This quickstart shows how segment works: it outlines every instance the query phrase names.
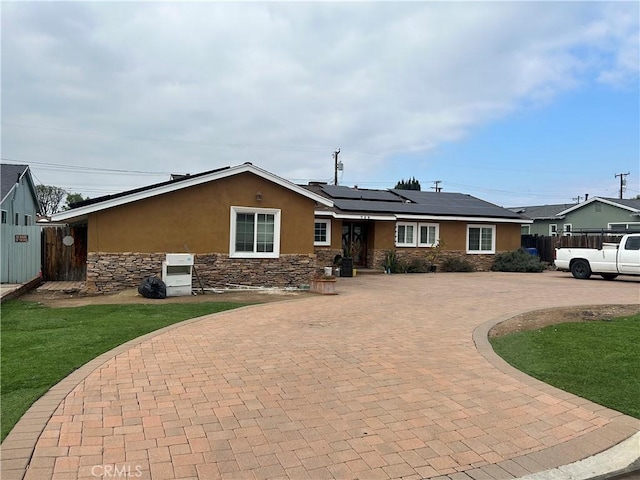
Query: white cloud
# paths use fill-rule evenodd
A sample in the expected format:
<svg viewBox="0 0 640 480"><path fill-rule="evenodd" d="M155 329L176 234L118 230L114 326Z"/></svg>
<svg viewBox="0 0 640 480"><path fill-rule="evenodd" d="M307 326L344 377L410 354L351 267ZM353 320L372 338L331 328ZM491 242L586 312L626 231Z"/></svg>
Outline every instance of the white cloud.
<svg viewBox="0 0 640 480"><path fill-rule="evenodd" d="M434 3L105 3L20 3L3 5L3 156L77 164L146 170L195 172L219 166L250 161L289 178L329 179L332 175L331 152L340 145L349 157L352 176L375 176L376 169L402 154L427 151L444 142L462 138L473 128L495 120L525 105L552 101L559 93L596 80L619 86L638 80L638 5L588 2Z"/></svg>

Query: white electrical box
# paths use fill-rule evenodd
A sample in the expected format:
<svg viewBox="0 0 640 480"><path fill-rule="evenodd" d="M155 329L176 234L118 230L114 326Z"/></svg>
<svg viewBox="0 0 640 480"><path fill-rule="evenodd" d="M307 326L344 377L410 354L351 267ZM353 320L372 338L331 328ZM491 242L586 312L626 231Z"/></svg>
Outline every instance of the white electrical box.
<svg viewBox="0 0 640 480"><path fill-rule="evenodd" d="M166 286L167 296L190 296L192 293L192 270L194 263L194 257L190 254L167 254L166 259L162 264L162 279Z"/></svg>

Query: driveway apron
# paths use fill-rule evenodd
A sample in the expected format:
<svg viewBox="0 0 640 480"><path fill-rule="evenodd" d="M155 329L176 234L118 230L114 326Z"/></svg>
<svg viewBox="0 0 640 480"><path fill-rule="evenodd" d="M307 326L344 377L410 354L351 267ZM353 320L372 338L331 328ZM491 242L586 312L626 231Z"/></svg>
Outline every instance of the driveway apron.
<svg viewBox="0 0 640 480"><path fill-rule="evenodd" d="M639 283L634 279L578 281L565 274L549 272L541 274L474 273L469 274L377 275L338 280L339 294L256 306L200 318L149 337L116 353L80 380L65 380L57 387L68 389L38 438L31 456L27 445L20 445L26 459L5 457L15 444L10 435L3 445L3 478L21 478L20 470L27 466L25 478L246 479L356 479L421 478L480 479L514 478L579 460L611 447L640 430L639 421L544 384L514 370L493 354L485 338L490 324L526 311L561 306L640 302Z"/></svg>

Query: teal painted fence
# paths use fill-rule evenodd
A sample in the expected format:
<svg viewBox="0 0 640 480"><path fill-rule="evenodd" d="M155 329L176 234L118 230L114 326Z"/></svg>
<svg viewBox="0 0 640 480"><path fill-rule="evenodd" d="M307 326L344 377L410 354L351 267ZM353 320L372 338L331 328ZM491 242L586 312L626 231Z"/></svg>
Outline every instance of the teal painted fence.
<svg viewBox="0 0 640 480"><path fill-rule="evenodd" d="M28 281L39 275L41 271L41 244L42 238L40 226L30 226L0 225L0 261L1 283L23 283Z"/></svg>

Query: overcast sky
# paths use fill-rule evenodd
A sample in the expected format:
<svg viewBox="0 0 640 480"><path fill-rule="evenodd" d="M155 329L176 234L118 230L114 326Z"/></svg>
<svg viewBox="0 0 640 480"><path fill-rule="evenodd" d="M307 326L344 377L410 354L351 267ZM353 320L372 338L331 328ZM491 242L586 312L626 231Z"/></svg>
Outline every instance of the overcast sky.
<svg viewBox="0 0 640 480"><path fill-rule="evenodd" d="M416 177L427 191L437 179L444 191L467 193L504 206L571 202L580 195L617 197L620 182L613 175L628 172L625 199L640 194L639 2L514 2L294 2L278 3L2 2L2 162L30 164L38 183L55 185L93 197L163 181L172 173L195 173L247 161L297 183L333 180L333 151L340 147L341 184L372 188L392 188L400 178Z"/></svg>

